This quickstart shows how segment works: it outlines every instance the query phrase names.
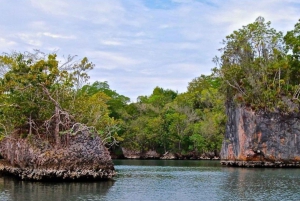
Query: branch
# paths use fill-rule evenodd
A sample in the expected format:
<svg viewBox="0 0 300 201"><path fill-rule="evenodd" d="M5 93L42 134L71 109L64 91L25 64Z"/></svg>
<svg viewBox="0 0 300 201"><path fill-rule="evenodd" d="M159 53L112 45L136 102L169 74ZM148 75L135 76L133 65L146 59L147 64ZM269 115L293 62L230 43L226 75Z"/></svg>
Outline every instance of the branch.
<svg viewBox="0 0 300 201"><path fill-rule="evenodd" d="M60 105L59 104L51 95L49 91L44 85L39 83L38 85L40 85L42 87L43 91L48 97L55 105L57 108L61 109Z"/></svg>
<svg viewBox="0 0 300 201"><path fill-rule="evenodd" d="M4 128L5 134L4 132L5 136L8 136L7 130L4 124L0 123L0 125Z"/></svg>
<svg viewBox="0 0 300 201"><path fill-rule="evenodd" d="M78 133L86 131L90 133L95 133L100 136L102 137L102 144L111 147L118 144L119 143L115 138L113 135L113 133L117 132L119 129L120 128L115 125L111 126L106 126L105 130L106 130L104 134L99 133L96 128L92 126L88 126L84 124L80 123L75 123L69 131L71 136L77 135Z"/></svg>
<svg viewBox="0 0 300 201"><path fill-rule="evenodd" d="M300 84L299 83L297 90L296 88L295 92L293 96L293 100L294 99L300 100L298 98L300 94Z"/></svg>
<svg viewBox="0 0 300 201"><path fill-rule="evenodd" d="M73 67L69 67L73 64L71 62L73 61L76 56L77 58L77 55L71 56L69 55L66 62L62 64L59 68L60 69L67 70L71 70L72 68Z"/></svg>
<svg viewBox="0 0 300 201"><path fill-rule="evenodd" d="M236 89L240 92L244 94L245 96L246 94L238 85L236 86L232 85L228 80L226 80L227 84L232 87Z"/></svg>

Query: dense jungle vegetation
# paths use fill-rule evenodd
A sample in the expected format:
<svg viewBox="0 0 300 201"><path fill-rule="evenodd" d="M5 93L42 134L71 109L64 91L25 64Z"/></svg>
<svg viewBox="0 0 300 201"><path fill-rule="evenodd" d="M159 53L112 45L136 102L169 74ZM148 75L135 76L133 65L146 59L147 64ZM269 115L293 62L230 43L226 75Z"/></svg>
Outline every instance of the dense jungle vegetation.
<svg viewBox="0 0 300 201"><path fill-rule="evenodd" d="M225 103L232 100L237 104L249 106L256 110L287 113L298 112L299 107L300 83L300 22L296 24L293 30L289 31L284 35L272 28L270 22L265 22L264 18L258 17L256 21L235 31L223 40L223 46L220 50L221 56L213 59L216 65L211 74L198 76L190 82L185 93L178 93L170 89L164 89L158 86L154 88L152 94L139 96L137 102L130 102L129 98L112 90L107 82L95 82L87 85L89 79L88 71L93 69L94 65L86 57L77 63L73 57L65 58L65 62L59 62L56 54L45 54L39 51L21 53L15 52L0 55L0 127L1 137L15 135L25 138L33 136L45 139L59 147L61 138L66 132L71 133L74 125L86 126L97 131L108 145L115 146L117 140L122 147L142 151L155 150L160 153L164 153L168 151L180 153L196 152L200 153L220 150L226 123Z"/></svg>

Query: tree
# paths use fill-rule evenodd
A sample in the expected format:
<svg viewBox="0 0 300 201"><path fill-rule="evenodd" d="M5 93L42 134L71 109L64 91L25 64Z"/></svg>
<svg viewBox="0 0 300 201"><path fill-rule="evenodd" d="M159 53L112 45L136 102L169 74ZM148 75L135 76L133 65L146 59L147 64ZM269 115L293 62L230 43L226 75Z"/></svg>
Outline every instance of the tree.
<svg viewBox="0 0 300 201"><path fill-rule="evenodd" d="M292 85L287 87L289 87L290 91L293 91L293 99L299 99L300 91L300 47L300 19L299 22L295 24L294 29L295 30L288 31L286 35L284 37L284 41L286 45L286 49L289 66L286 70L287 71L287 81Z"/></svg>
<svg viewBox="0 0 300 201"><path fill-rule="evenodd" d="M123 140L122 146L138 150L145 151L152 149L154 149L160 152L164 150L166 152L169 146L169 135L167 131L166 118L164 107L169 103L173 101L178 93L168 89L157 87L152 91L154 92L149 96L139 96L137 103L132 103L123 107L126 109L122 113L121 117L123 121L124 131L122 135Z"/></svg>
<svg viewBox="0 0 300 201"><path fill-rule="evenodd" d="M86 93L90 96L94 95L95 93L102 92L108 96L109 97L110 97L107 102L108 108L110 112L109 116L114 118L116 119L120 119L121 117L121 113L124 112L123 110L126 105L130 102L130 98L127 97L123 95L118 94L115 90L110 89L110 88L109 84L106 81L104 82L95 81L92 85L87 85L83 86L80 93Z"/></svg>
<svg viewBox="0 0 300 201"><path fill-rule="evenodd" d="M96 128L100 127L100 124L106 121L111 127L110 128L114 127L114 122L110 119L108 115L106 102L108 98L104 93L99 93L95 94L87 99L85 94L78 94L78 91L82 84L89 78L86 72L93 68L93 64L89 62L87 58L83 58L79 63L73 61L74 57L68 57L64 63L58 62L56 54L45 54L39 51L36 51L32 53L28 52L22 53L14 52L11 54L5 54L0 57L0 69L1 74L0 83L0 99L2 104L0 106L0 122L7 134L16 133L27 135L35 134L39 137L46 137L54 140L55 147L60 147L61 135L67 131L69 131L77 120L83 121L85 123ZM111 133L111 130L106 130L107 133Z"/></svg>
<svg viewBox="0 0 300 201"><path fill-rule="evenodd" d="M166 117L169 125L169 129L168 129L171 135L175 136L175 140L174 141L177 145L178 143L178 150L181 151L182 149L182 142L184 141L185 135L185 131L188 125L187 124L187 119L186 115L183 114L178 112L173 112L175 113L168 114Z"/></svg>
<svg viewBox="0 0 300 201"><path fill-rule="evenodd" d="M166 104L173 101L176 97L177 96L177 92L174 91L169 89L164 89L159 87L155 87L151 95L149 96L139 96L138 98L138 102L143 103L152 104L154 107L161 108Z"/></svg>
<svg viewBox="0 0 300 201"><path fill-rule="evenodd" d="M223 41L224 47L220 49L222 56L213 60L220 66L219 74L222 79L222 83L223 89L226 93L228 99L234 99L244 103L255 105L260 108L268 108L276 101L276 97L281 94L288 94L287 87L287 80L283 79L287 77L286 71L283 70L287 67L287 61L285 55L285 49L283 41L283 34L270 27L271 22L265 22L264 18L258 17L255 22L243 27L237 31L235 31L231 34Z"/></svg>

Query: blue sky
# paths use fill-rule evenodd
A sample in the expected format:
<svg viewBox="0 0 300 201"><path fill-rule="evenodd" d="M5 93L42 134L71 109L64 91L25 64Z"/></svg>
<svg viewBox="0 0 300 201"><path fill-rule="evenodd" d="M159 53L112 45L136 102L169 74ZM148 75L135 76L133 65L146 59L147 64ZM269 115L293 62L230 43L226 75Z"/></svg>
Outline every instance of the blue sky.
<svg viewBox="0 0 300 201"><path fill-rule="evenodd" d="M38 49L46 53L57 51L58 56L78 55L78 59L86 56L97 66L90 73L92 81L108 81L111 88L123 95L130 97L135 102L138 95L150 95L153 89L157 86L174 90L180 92L185 92L189 81L203 74L209 74L214 65L212 58L218 54L217 48L222 47L221 42L228 34L244 25L252 22L259 16L263 16L267 21L271 21L274 28L284 32L291 30L300 17L300 3L296 0L176 0L50 0L0 0L0 51L8 53L15 50L22 52Z"/></svg>

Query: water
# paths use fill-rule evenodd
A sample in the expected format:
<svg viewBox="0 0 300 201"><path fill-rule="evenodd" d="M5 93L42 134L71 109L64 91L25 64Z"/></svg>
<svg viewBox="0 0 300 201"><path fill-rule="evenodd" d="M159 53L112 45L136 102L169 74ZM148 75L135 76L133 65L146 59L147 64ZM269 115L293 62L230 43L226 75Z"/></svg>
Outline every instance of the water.
<svg viewBox="0 0 300 201"><path fill-rule="evenodd" d="M107 201L189 201L240 200L281 200L300 200L300 169L267 169L235 168L221 167L218 161L173 161L151 160L116 160L115 164L118 174L114 180L102 182L77 182L51 183L19 181L9 177L0 177L0 201L78 201L85 200L94 201L98 200Z"/></svg>

